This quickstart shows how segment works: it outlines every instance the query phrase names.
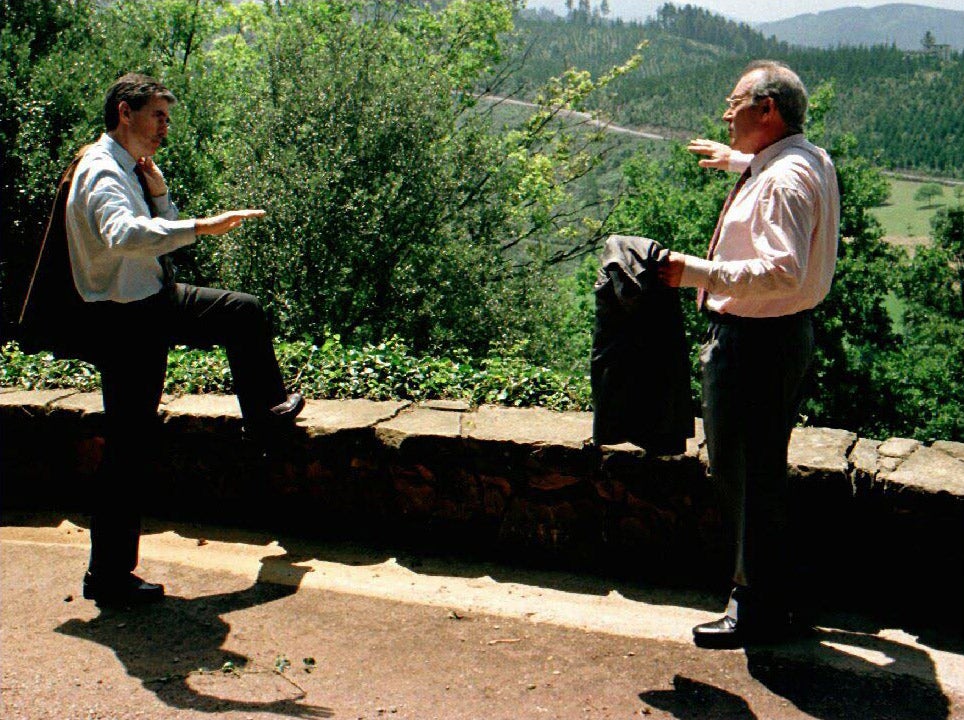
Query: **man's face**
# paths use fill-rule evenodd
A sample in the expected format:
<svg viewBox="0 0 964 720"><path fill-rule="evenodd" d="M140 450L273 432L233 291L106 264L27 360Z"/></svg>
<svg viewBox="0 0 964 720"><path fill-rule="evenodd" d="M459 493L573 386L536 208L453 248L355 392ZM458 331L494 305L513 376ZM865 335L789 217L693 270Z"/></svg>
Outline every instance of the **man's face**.
<svg viewBox="0 0 964 720"><path fill-rule="evenodd" d="M155 94L144 106L137 110L132 110L126 103L121 103L121 116L128 124L129 137L136 150L135 157L153 156L166 138L170 121L169 109L170 105L169 101Z"/></svg>
<svg viewBox="0 0 964 720"><path fill-rule="evenodd" d="M767 113L776 111L768 97L753 105L751 91L758 71L754 71L741 78L727 100L728 107L722 118L728 125L731 147L745 153L754 154L765 147L769 142L765 120Z"/></svg>

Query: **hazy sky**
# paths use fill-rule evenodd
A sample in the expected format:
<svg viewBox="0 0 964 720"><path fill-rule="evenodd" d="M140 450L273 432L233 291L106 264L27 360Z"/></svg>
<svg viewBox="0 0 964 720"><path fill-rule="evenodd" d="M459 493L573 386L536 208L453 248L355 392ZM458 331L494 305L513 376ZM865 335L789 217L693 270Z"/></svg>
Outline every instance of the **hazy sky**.
<svg viewBox="0 0 964 720"><path fill-rule="evenodd" d="M877 0L765 0L753 3L742 0L671 0L677 5L693 4L726 16L732 19L749 23L771 21L808 13L814 13L844 7L870 7L893 3ZM654 14L656 9L664 4L664 0L608 0L613 14L628 19L644 19ZM906 3L956 10L962 10L962 0L923 0ZM529 0L528 6L533 8L546 7L561 15L565 13L565 0ZM599 5L599 0L591 0L593 7Z"/></svg>

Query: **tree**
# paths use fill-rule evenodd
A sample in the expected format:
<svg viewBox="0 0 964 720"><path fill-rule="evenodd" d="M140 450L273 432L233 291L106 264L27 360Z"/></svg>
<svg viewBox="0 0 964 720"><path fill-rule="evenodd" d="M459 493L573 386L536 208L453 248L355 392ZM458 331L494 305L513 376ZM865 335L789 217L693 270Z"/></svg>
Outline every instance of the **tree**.
<svg viewBox="0 0 964 720"><path fill-rule="evenodd" d="M959 206L939 210L932 219L933 236L937 247L945 256L950 273L960 294L960 303L955 312L948 313L964 319L964 206Z"/></svg>
<svg viewBox="0 0 964 720"><path fill-rule="evenodd" d="M4 232L4 302L12 309L19 294L7 280L29 276L30 249L42 231L54 183L68 156L102 132L100 98L118 71L135 69L163 78L179 98L168 143L159 156L173 194L185 215L203 215L226 206L263 205L269 214L257 227L180 252L178 263L182 280L249 289L263 298L279 332L288 336L338 334L354 344L398 336L416 350L487 352L491 344L530 338L530 353L544 353L556 331L546 323L555 277L544 268L588 249L599 236L602 220L571 199L572 182L593 170L595 134L569 127L563 117L626 68L618 68L600 80L575 70L546 86L541 112L505 125L478 96L498 86L515 3L511 0L456 0L443 6L399 0L293 0L284 3L236 5L222 0L154 0L136 3L80 3L54 41L45 33L64 24L65 12L51 2L4 34L4 61L19 85L3 102L5 169L15 163L18 172L5 174L4 208L11 230Z"/></svg>
<svg viewBox="0 0 964 720"><path fill-rule="evenodd" d="M943 196L943 189L941 185L937 183L923 183L917 190L914 196L914 200L922 204L926 204L938 198Z"/></svg>

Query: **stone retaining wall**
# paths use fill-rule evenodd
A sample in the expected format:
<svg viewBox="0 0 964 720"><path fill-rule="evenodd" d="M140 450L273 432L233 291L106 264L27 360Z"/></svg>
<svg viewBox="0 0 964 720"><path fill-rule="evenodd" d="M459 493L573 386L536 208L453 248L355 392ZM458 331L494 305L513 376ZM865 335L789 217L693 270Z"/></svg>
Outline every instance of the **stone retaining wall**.
<svg viewBox="0 0 964 720"><path fill-rule="evenodd" d="M251 525L286 533L386 539L401 543L429 543L435 551L470 550L521 561L585 567L660 582L725 588L731 555L705 466L701 435L689 443L685 455L653 458L631 445L597 448L591 446L591 414L481 406L475 410L460 402L309 401L289 446L278 457L263 459L241 436L241 420L234 397L206 396L166 398L162 408L164 456L138 479L150 514L169 518ZM801 583L816 604L869 600L899 610L925 601L929 613L941 613L959 624L964 610L964 443L937 442L928 447L908 439L868 440L842 430L800 427L793 432L789 462L794 485L795 536L800 553ZM0 505L5 513L24 508L84 512L84 490L99 463L103 417L99 393L0 390Z"/></svg>

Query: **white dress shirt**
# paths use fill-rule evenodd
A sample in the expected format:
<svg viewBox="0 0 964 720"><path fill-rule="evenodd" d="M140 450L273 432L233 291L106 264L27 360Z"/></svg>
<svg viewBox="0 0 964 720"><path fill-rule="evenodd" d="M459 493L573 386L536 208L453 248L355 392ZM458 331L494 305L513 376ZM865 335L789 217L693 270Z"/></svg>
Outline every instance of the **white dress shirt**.
<svg viewBox="0 0 964 720"><path fill-rule="evenodd" d="M163 271L158 257L195 241L194 219L177 220L178 212L167 194L152 199L159 216L153 218L135 172L136 160L117 142L105 133L86 151L75 172L66 207L66 231L74 281L81 297L89 302L110 300L123 303L141 300L157 293L163 285Z"/></svg>
<svg viewBox="0 0 964 720"><path fill-rule="evenodd" d="M840 201L835 169L829 155L822 149L807 141L802 134L795 134L774 143L753 156L750 162L751 176L733 200L723 219L719 240L712 258L706 259L685 255L681 286L707 288L706 310L745 317L775 317L789 315L815 307L828 293L835 268L839 227ZM738 169L746 162L741 158L731 162L731 169Z"/></svg>

